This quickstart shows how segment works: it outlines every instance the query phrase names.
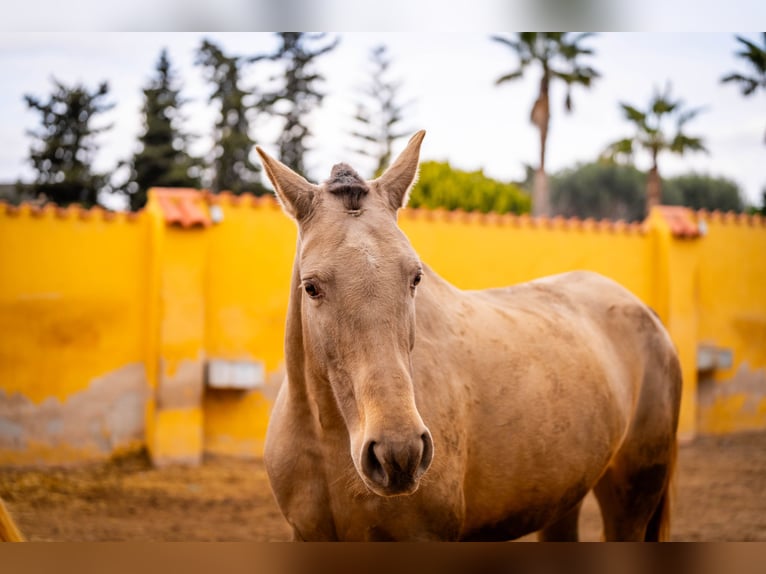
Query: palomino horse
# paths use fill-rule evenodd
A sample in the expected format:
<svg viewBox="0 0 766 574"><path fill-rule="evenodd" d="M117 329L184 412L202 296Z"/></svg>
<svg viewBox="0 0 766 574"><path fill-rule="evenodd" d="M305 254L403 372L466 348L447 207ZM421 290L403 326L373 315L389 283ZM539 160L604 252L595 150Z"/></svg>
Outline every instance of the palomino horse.
<svg viewBox="0 0 766 574"><path fill-rule="evenodd" d="M506 540L539 530L542 540L576 540L578 516L583 498L592 488L601 506L606 540L657 540L666 536L669 518L669 484L674 466L681 383L680 365L668 334L650 309L619 284L591 272L572 272L510 287L480 291L459 291L422 263L395 221L417 175L422 130L380 179L365 182L346 164L335 165L327 182L316 186L257 148L285 212L297 222L299 232L286 324L286 377L273 407L265 447L265 465L279 506L298 540Z"/></svg>

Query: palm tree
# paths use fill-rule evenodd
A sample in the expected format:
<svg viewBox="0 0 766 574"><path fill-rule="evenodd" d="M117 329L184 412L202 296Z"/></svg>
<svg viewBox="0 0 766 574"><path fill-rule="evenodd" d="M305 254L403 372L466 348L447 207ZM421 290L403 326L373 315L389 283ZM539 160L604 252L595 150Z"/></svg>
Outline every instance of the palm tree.
<svg viewBox="0 0 766 574"><path fill-rule="evenodd" d="M594 34L588 33L576 34L564 32L524 32L509 38L498 36L491 36L492 40L505 45L515 52L519 59L518 68L498 78L494 84L499 85L522 77L527 67L535 63L539 66L541 74L538 95L531 112L530 121L538 128L540 135L540 160L535 175L532 207L534 216L550 216L550 206L545 168L546 145L550 120L549 91L551 79L559 79L566 84L565 108L568 112L572 110L571 88L577 84L590 87L592 80L599 77L599 73L592 67L581 65L577 57L593 54L593 50L581 46L581 41Z"/></svg>
<svg viewBox="0 0 766 574"><path fill-rule="evenodd" d="M658 168L658 158L661 153L667 151L681 155L691 151L707 151L701 138L687 135L684 131L685 125L702 111L702 108L684 110L682 100L672 100L670 83L663 94L656 90L650 101L647 111L642 111L634 106L624 103L620 103L626 119L634 124L636 131L634 136L616 141L608 146L604 154L616 160L622 156L632 160L636 146L649 152L652 163L647 180L647 214L652 206L661 204L661 180ZM667 122L675 118L675 132L672 138L668 136Z"/></svg>
<svg viewBox="0 0 766 574"><path fill-rule="evenodd" d="M762 32L763 47L759 46L753 42L743 37L737 35L736 38L742 45L740 50L734 54L743 59L752 69L752 75L745 75L738 73L732 73L720 79L722 83L735 82L740 85L743 96L750 96L759 88L766 90L766 32ZM766 144L766 133L763 140Z"/></svg>

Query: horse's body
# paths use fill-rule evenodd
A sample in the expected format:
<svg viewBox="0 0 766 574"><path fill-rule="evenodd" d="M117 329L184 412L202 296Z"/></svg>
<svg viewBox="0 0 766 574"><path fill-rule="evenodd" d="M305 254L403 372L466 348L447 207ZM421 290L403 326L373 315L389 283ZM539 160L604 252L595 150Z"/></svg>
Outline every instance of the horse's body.
<svg viewBox="0 0 766 574"><path fill-rule="evenodd" d="M391 218L391 230L384 222L380 199L392 194L393 215L407 197L396 185L411 186L421 137L416 136L394 166L351 205L328 184L311 188L311 205L289 191L310 185L261 152L284 208L298 221L300 230L287 323L286 343L287 377L274 406L267 436L266 465L277 502L299 540L511 539L540 529L542 539L576 539L578 510L585 495L594 488L602 510L606 540L658 539L668 520L668 487L675 457L681 371L670 339L658 319L641 301L609 279L587 272L568 273L502 289L461 292L423 265L415 274L408 293L396 285L412 276L412 249ZM344 187L355 187L346 176Z"/></svg>

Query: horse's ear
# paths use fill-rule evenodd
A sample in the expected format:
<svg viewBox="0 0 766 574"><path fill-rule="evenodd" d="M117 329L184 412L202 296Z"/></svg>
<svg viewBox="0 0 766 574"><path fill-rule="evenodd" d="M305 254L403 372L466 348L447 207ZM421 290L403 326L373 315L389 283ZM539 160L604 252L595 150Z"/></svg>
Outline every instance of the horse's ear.
<svg viewBox="0 0 766 574"><path fill-rule="evenodd" d="M256 150L261 158L266 172L276 191L277 198L286 213L298 222L304 219L310 212L314 197L319 187L312 184L284 164L268 155L260 146L256 146Z"/></svg>
<svg viewBox="0 0 766 574"><path fill-rule="evenodd" d="M417 179L420 147L425 135L425 130L421 130L412 136L406 147L396 160L380 177L375 180L384 193L395 211L406 205L409 199L409 194Z"/></svg>

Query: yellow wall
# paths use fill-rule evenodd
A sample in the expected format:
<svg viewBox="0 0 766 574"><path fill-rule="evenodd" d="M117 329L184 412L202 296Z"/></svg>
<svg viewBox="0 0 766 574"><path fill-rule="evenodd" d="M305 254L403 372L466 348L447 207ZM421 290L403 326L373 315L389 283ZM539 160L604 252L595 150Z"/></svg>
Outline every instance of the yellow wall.
<svg viewBox="0 0 766 574"><path fill-rule="evenodd" d="M707 227L707 234L700 243L698 290L699 316L698 338L701 343L732 351L733 363L731 368L717 370L701 380L699 431L707 433L722 433L755 428L766 428L766 226L761 218L714 214L699 214Z"/></svg>
<svg viewBox="0 0 766 574"><path fill-rule="evenodd" d="M551 274L580 269L588 269L602 273L618 281L644 300L651 298L651 253L646 231L640 225L601 224L590 221L581 222L555 219L545 224L538 223L528 217L497 216L404 209L398 221L422 259L449 281L462 289L478 289L512 284Z"/></svg>
<svg viewBox="0 0 766 574"><path fill-rule="evenodd" d="M0 464L73 461L95 459L144 441L144 404L149 393L143 365L145 350L142 343L147 323L147 255L149 251L148 216L107 215L97 209L87 213L76 208L32 210L28 205L15 209L0 205L0 396Z"/></svg>
<svg viewBox="0 0 766 574"><path fill-rule="evenodd" d="M146 446L157 463L197 463L204 454L260 456L270 407L283 374L283 336L296 229L271 198L220 196L212 199L223 218L220 222L187 229L168 224L153 191L148 208L137 216L106 215L99 211L14 209L0 205L0 344L0 464L64 463L103 458L127 448ZM614 278L659 312L678 348L685 379L680 435L766 427L766 290L766 228L758 218L728 219L701 214L708 231L702 238L677 239L658 211L643 224L630 226L566 220L535 221L530 218L403 210L399 222L423 260L460 288L479 288L509 284L574 269L590 269ZM255 390L214 389L205 385L205 362L216 359L253 361L264 365L266 384ZM732 351L734 367L702 374L698 385L695 353L700 342Z"/></svg>

